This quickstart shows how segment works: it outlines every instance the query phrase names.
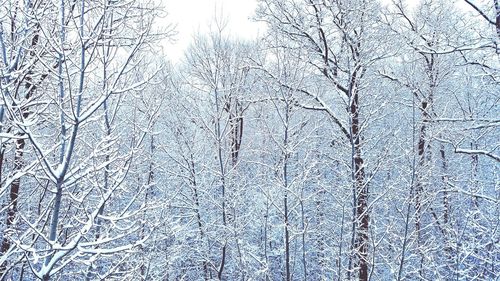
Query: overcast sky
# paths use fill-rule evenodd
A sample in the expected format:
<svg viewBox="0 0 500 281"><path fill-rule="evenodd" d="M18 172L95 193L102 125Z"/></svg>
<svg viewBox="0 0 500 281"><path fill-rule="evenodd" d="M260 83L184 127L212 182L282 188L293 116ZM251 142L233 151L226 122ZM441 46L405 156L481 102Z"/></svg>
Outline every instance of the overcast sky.
<svg viewBox="0 0 500 281"><path fill-rule="evenodd" d="M193 35L198 32L203 33L207 32L210 24L216 16L223 14L227 21L227 29L232 35L246 39L255 38L262 31L261 24L253 22L251 18L257 5L257 0L163 0L163 4L169 14L165 21L172 23L177 25L176 32L177 30L176 43L165 45L165 54L175 62L181 58L185 49L190 43Z"/></svg>

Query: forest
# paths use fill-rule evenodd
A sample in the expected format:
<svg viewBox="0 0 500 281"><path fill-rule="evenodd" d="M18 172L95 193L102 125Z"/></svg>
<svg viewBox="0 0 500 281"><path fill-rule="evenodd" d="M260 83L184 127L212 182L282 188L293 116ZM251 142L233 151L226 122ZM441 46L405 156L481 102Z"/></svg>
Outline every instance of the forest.
<svg viewBox="0 0 500 281"><path fill-rule="evenodd" d="M254 40L242 40L228 33L223 18L214 19L210 32L196 35L179 63L172 63L163 42L176 38L175 26L158 24L168 20L168 7L154 0L0 0L0 280L399 280L498 280L500 269L500 9L499 0L259 0L253 19L267 26L264 33Z"/></svg>

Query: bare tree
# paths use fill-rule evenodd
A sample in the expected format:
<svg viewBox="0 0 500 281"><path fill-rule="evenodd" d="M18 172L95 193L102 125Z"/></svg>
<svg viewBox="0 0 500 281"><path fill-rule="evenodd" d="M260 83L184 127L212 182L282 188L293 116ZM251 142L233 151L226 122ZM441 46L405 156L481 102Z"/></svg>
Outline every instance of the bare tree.
<svg viewBox="0 0 500 281"><path fill-rule="evenodd" d="M262 1L259 12L259 18L269 23L271 31L278 33L287 38L282 44L304 49L303 59L310 64L311 69L328 81L332 89L330 94L326 96L321 96L305 88L297 89L301 94L310 97L310 102L302 107L314 110L324 112L330 116L332 122L336 125L343 137L351 145L351 170L353 215L351 252L355 253L355 259L351 259L348 271L348 279L356 266L359 280L368 280L369 270L369 259L368 255L369 235L368 182L366 178L365 163L362 151L362 101L361 97L366 88L364 81L366 72L373 63L383 57L377 43L371 44L367 43L377 39L377 31L371 29L377 12L377 4L364 1L345 2L341 1L324 2L306 1ZM336 103L345 105L343 109L331 106Z"/></svg>
<svg viewBox="0 0 500 281"><path fill-rule="evenodd" d="M154 15L148 6L138 7L135 1L120 6L113 2L91 3L84 1L61 1L57 3L38 3L18 8L26 10L25 30L34 30L27 38L26 45L27 72L17 83L25 86L14 96L7 87L2 93L7 116L20 132L22 141L17 146L15 175L12 179L10 211L8 221L18 220L18 228L13 228L12 223L7 225L3 242L1 263L18 259L29 266L35 277L48 281L52 275L59 274L76 260L86 260L93 259L104 253L122 252L127 249L133 249L138 242L127 241L138 228L133 225L127 228L105 227L107 235L101 235L103 221L122 224L125 217L133 217L137 210L131 212L125 204L113 210L113 215L105 215L103 207L119 197L119 189L127 175L137 149L149 129L151 119L140 125L143 129L132 134L129 149L118 150L119 142L125 139L125 132L114 129L121 100L125 94L142 87L156 74L153 70L140 80L132 80L130 74L139 66L138 62L152 41L153 32L151 28ZM44 206L38 214L32 214L26 206L18 210L19 201L25 204L32 200L28 197L22 197L31 193L42 194L40 204ZM98 120L102 106L106 132L101 138L92 136L100 126ZM25 190L20 191L20 180L29 177L46 185L37 184ZM28 172L21 162L29 143L29 155L35 159ZM93 180L104 171L104 182ZM92 70L100 67L104 68L104 74L100 75ZM15 46L3 44L5 50L15 51ZM15 262L9 265L11 270L17 266ZM108 271L113 271L112 267L106 267Z"/></svg>

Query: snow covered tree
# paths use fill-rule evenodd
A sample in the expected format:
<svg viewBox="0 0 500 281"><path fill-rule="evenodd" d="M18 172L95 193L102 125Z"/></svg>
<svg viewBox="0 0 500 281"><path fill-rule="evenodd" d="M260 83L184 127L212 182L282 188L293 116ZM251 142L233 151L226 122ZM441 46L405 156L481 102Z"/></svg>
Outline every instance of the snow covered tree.
<svg viewBox="0 0 500 281"><path fill-rule="evenodd" d="M133 190L124 182L140 145L149 131L153 116L133 126L122 126L129 121L140 121L122 119L123 98L132 99L131 93L144 87L155 74L157 66L143 63L143 54L152 50L149 44L156 40L152 25L155 17L154 6L134 1L120 4L112 1L83 1L35 2L4 2L14 13L9 22L11 33L8 42L2 31L2 47L4 58L2 81L3 120L15 137L14 169L2 183L2 195L7 189L10 196L4 209L8 210L5 225L2 229L2 275L17 279L29 274L43 280L49 280L52 276L64 274L70 276L87 271L80 266L100 260L95 274L102 276L113 275L121 265L120 261L110 260L104 257L120 252L124 257L147 237L138 237L139 221L135 220L143 207L128 210L135 198L129 195ZM133 78L138 67L154 67L139 79Z"/></svg>

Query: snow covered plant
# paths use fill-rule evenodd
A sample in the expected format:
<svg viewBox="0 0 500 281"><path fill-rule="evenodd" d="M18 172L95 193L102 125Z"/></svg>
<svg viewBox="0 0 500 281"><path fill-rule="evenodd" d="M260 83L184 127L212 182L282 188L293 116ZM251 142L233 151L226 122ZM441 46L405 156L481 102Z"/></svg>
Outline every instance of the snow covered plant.
<svg viewBox="0 0 500 281"><path fill-rule="evenodd" d="M255 2L254 18L263 27L255 41L235 38L247 32L243 26L230 27L232 13L226 22L221 15L190 38L183 24L197 22L197 11L208 15L207 0L165 1L166 12L177 13L176 5L186 6L185 14L179 14L179 40L191 39L183 57L170 66L160 50L164 46L166 59L171 54L167 41L173 33L155 30L160 14L154 5L161 0L0 0L0 280L251 280L493 280L500 275L500 60L500 9L499 0L226 0L227 8Z"/></svg>
<svg viewBox="0 0 500 281"><path fill-rule="evenodd" d="M0 115L2 144L0 154L2 169L0 195L6 199L2 205L0 276L15 279L36 277L46 281L55 276L86 276L91 279L102 278L115 272L135 269L125 265L128 256L139 248L148 237L154 224L140 219L150 206L143 201L148 185L133 185L128 181L130 168L144 156L144 141L150 133L161 102L138 94L155 76L162 65L146 62L145 55L152 50L150 44L156 41L152 25L156 12L152 5L138 1L79 1L1 1L0 6L0 45L2 57L1 70L1 102ZM149 107L140 112L140 101Z"/></svg>

